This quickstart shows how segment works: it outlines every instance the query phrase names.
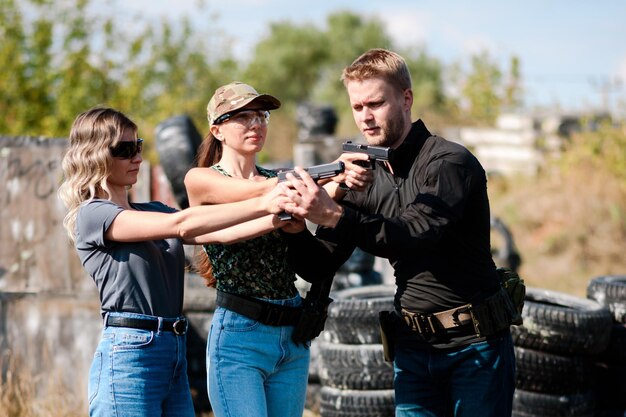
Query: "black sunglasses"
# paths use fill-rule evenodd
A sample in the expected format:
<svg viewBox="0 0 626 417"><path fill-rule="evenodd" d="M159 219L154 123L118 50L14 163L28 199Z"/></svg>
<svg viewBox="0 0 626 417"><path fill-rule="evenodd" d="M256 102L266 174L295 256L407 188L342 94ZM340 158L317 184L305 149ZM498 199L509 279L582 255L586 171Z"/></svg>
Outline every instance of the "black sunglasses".
<svg viewBox="0 0 626 417"><path fill-rule="evenodd" d="M119 142L115 147L110 147L110 151L112 156L118 158L127 159L131 159L142 152L143 144L143 139L140 138L135 141L125 141Z"/></svg>

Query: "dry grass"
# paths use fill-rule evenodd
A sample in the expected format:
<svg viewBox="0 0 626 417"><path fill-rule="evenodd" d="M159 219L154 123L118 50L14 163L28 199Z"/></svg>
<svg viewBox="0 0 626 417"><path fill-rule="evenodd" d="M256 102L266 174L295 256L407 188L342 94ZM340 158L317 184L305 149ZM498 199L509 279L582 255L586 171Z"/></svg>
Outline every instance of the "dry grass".
<svg viewBox="0 0 626 417"><path fill-rule="evenodd" d="M35 377L16 355L5 353L0 360L0 368L3 372L4 377L0 381L0 416L7 417L81 417L85 415L83 399L75 397L72 390L62 384L60 376L61 372L52 371Z"/></svg>
<svg viewBox="0 0 626 417"><path fill-rule="evenodd" d="M60 383L60 372L49 372L36 376L32 374L19 358L6 351L0 359L0 372L4 373L4 378L0 380L0 417L84 417L87 413L85 398L77 397L73 390ZM303 417L315 417L320 415L310 410L304 410ZM198 412L195 417L214 417L213 412Z"/></svg>
<svg viewBox="0 0 626 417"><path fill-rule="evenodd" d="M584 297L589 280L596 276L612 274L626 274L626 258L623 254L626 246L626 178L603 161L602 153L591 155L580 148L589 142L579 144L575 141L572 148L560 159L552 163L544 173L535 178L498 179L490 180L490 197L492 205L492 212L502 218L512 231L522 259L520 273L529 285L565 292Z"/></svg>

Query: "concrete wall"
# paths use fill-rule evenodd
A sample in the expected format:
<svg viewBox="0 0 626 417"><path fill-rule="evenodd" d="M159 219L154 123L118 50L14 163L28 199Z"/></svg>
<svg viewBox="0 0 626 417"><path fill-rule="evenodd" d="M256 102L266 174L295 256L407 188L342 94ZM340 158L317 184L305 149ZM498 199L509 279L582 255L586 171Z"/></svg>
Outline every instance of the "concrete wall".
<svg viewBox="0 0 626 417"><path fill-rule="evenodd" d="M98 295L93 281L84 271L62 225L65 209L56 192L62 180L61 162L67 143L65 139L50 139L30 137L0 137L0 371L3 375L14 364L36 384L36 395L45 395L51 389L65 393L86 407L88 370L102 329ZM190 362L190 376L197 382L196 395L198 402L208 406L204 385L204 348L215 299L214 290L204 287L201 277L187 277L188 288L186 292L185 305L192 323L190 351L196 356ZM157 166L153 169L144 161L137 185L132 190L133 200L148 201L153 194L172 206L174 200Z"/></svg>
<svg viewBox="0 0 626 417"><path fill-rule="evenodd" d="M61 159L65 144L64 139L50 139L23 137L0 137L0 238L2 243L0 247L0 291L9 292L60 292L87 291L91 289L90 283L83 278L82 269L62 228L62 220L65 210L56 193L61 177Z"/></svg>
<svg viewBox="0 0 626 417"><path fill-rule="evenodd" d="M0 247L0 347L5 367L11 361L19 361L21 371L32 375L42 389L51 383L45 375L62 375L59 382L76 389L78 395L85 396L88 367L101 329L98 298L93 282L84 273L77 256L61 224L66 209L56 195L61 178L61 161L66 145L65 139L49 139L29 137L0 137Z"/></svg>

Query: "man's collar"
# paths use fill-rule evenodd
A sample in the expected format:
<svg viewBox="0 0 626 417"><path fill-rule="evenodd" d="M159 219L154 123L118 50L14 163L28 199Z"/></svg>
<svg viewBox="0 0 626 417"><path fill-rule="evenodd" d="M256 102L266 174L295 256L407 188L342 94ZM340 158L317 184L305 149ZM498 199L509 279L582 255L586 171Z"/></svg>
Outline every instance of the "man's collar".
<svg viewBox="0 0 626 417"><path fill-rule="evenodd" d="M413 123L411 129L401 145L392 151L391 162L395 175L406 178L415 158L416 158L427 139L432 136L421 119L420 119Z"/></svg>

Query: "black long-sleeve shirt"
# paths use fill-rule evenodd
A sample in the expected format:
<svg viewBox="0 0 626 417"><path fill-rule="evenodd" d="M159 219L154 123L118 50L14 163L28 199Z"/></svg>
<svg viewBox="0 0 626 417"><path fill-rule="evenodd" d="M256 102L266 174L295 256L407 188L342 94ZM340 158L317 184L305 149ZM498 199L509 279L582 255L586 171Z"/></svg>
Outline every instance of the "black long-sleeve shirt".
<svg viewBox="0 0 626 417"><path fill-rule="evenodd" d="M374 181L365 192L349 192L343 200L344 213L335 228L319 227L316 233L316 239L304 232L290 237L293 242L289 255L298 275L312 282L331 275L350 255L355 246L377 256L388 258L395 271L397 288L395 303L397 309L403 308L425 314L443 311L469 303L477 303L497 290L499 282L490 247L490 213L485 172L479 162L465 147L438 136L431 135L422 121L418 119L400 146L393 151L390 163L395 173L390 173L380 161L374 171Z"/></svg>

